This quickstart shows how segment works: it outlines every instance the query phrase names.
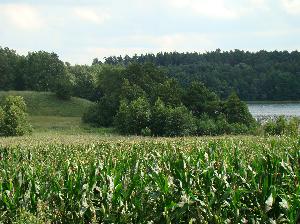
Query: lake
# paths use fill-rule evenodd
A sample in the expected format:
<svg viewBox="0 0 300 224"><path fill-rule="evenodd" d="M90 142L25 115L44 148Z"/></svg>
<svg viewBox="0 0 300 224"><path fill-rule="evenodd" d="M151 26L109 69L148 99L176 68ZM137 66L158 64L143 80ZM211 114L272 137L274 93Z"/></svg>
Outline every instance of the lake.
<svg viewBox="0 0 300 224"><path fill-rule="evenodd" d="M286 117L296 116L300 117L300 102L248 102L247 104L252 115L257 119L262 119L276 117L283 115L288 116Z"/></svg>

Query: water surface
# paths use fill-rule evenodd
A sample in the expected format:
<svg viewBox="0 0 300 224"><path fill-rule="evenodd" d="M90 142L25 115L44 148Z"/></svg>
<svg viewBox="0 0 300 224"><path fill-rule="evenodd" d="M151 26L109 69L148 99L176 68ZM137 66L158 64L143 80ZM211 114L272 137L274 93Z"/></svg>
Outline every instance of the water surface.
<svg viewBox="0 0 300 224"><path fill-rule="evenodd" d="M249 110L254 117L257 118L273 117L277 117L281 115L284 115L288 117L296 116L300 117L300 102L248 102L247 105L248 103Z"/></svg>

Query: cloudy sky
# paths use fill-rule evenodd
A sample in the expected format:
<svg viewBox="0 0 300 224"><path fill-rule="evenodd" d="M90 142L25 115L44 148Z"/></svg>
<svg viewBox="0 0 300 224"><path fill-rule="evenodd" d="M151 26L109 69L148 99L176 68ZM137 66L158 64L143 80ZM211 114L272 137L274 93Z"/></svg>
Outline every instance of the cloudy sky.
<svg viewBox="0 0 300 224"><path fill-rule="evenodd" d="M10 0L0 0L0 46L14 49L21 54L25 54L29 51L44 50L57 53L61 59L72 63L91 64L93 58L97 57L101 60L104 56L149 53L155 53L161 51L176 51L180 52L193 51L203 52L218 49L224 50L239 49L254 51L262 49L269 50L300 50L300 0L41 0L30 0L26 1Z"/></svg>

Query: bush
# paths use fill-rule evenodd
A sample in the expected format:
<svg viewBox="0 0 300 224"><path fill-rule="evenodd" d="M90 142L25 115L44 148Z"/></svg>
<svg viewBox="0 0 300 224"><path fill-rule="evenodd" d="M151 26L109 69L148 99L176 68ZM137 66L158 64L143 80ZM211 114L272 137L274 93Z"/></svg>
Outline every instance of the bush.
<svg viewBox="0 0 300 224"><path fill-rule="evenodd" d="M197 135L216 135L217 133L217 128L215 120L210 118L207 114L203 114L198 120L197 118Z"/></svg>
<svg viewBox="0 0 300 224"><path fill-rule="evenodd" d="M20 136L25 134L31 132L31 127L28 121L28 116L26 112L26 105L24 99L20 96L10 96L6 97L3 109L2 115L1 124L2 122L0 133L1 131L1 135L8 136Z"/></svg>
<svg viewBox="0 0 300 224"><path fill-rule="evenodd" d="M147 128L149 125L151 113L149 103L147 99L142 97L140 97L130 103L127 103L129 102L123 100L120 105L119 110L115 118L115 124L117 128L121 133L126 134L136 134L140 135L143 129Z"/></svg>
<svg viewBox="0 0 300 224"><path fill-rule="evenodd" d="M197 121L197 134L200 135L212 135L233 134L244 134L249 133L251 128L245 125L246 124L236 123L228 123L224 115L220 115L215 119L210 118L207 114L203 114Z"/></svg>
<svg viewBox="0 0 300 224"><path fill-rule="evenodd" d="M244 134L249 133L250 130L251 129L244 124L238 123L233 123L229 125L230 133L231 134Z"/></svg>
<svg viewBox="0 0 300 224"><path fill-rule="evenodd" d="M299 128L300 122L299 118L294 117L289 120L289 121L283 116L279 116L275 121L271 120L271 119L266 122L263 126L264 133L268 135L280 135L284 134L291 135L298 135L299 133Z"/></svg>
<svg viewBox="0 0 300 224"><path fill-rule="evenodd" d="M150 127L153 135L158 136L162 136L165 134L165 130L167 115L168 110L163 102L159 97L152 108L151 115L151 122Z"/></svg>
<svg viewBox="0 0 300 224"><path fill-rule="evenodd" d="M216 119L216 130L217 128L216 134L219 135L226 134L230 134L230 125L229 123L223 114L219 115Z"/></svg>
<svg viewBox="0 0 300 224"><path fill-rule="evenodd" d="M5 117L4 111L0 105L0 133L1 135L1 130L3 130L4 126L4 115Z"/></svg>
<svg viewBox="0 0 300 224"><path fill-rule="evenodd" d="M112 125L114 116L115 114L115 107L111 101L106 97L102 97L96 104L92 106L83 114L82 121L85 123L93 124L95 126L102 127L100 126L108 127Z"/></svg>
<svg viewBox="0 0 300 224"><path fill-rule="evenodd" d="M275 133L276 135L280 135L284 133L287 128L287 125L288 123L285 117L283 116L284 115L280 116L276 119L275 124Z"/></svg>
<svg viewBox="0 0 300 224"><path fill-rule="evenodd" d="M248 126L249 126L256 122L255 121L250 112L246 104L240 100L236 93L232 93L225 102L223 106L223 108L226 118L229 123L239 123L244 124Z"/></svg>
<svg viewBox="0 0 300 224"><path fill-rule="evenodd" d="M144 136L151 136L152 134L151 129L147 127L141 130L141 135Z"/></svg>
<svg viewBox="0 0 300 224"><path fill-rule="evenodd" d="M276 133L276 123L272 120L271 119L267 121L263 126L264 133L270 135L275 135Z"/></svg>
<svg viewBox="0 0 300 224"><path fill-rule="evenodd" d="M293 117L289 122L286 128L286 134L296 136L294 135L298 135L300 131L299 129L300 125L300 119L296 117Z"/></svg>
<svg viewBox="0 0 300 224"><path fill-rule="evenodd" d="M56 81L55 90L56 96L60 99L64 100L68 100L70 99L72 95L72 91L74 83L73 83L71 79L71 75L70 74L66 72L65 74Z"/></svg>
<svg viewBox="0 0 300 224"><path fill-rule="evenodd" d="M192 114L186 107L182 105L183 106L173 107L168 107L166 121L165 131L165 135L170 136L186 136L195 134L197 128L196 125L195 119Z"/></svg>

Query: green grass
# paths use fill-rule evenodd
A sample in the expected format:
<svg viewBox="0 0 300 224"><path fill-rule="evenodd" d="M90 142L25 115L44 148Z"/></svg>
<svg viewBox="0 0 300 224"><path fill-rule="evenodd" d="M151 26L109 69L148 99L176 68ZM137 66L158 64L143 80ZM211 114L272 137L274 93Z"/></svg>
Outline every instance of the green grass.
<svg viewBox="0 0 300 224"><path fill-rule="evenodd" d="M294 223L300 204L300 170L299 159L300 139L286 136L273 138L253 137L175 138L140 138L134 137L126 138L104 137L100 138L93 135L64 136L52 135L9 138L0 140L0 223L23 223L27 220L31 223Z"/></svg>
<svg viewBox="0 0 300 224"><path fill-rule="evenodd" d="M99 135L115 135L116 131L112 128L99 128L91 127L90 125L82 123L81 118L82 117L71 117L49 116L29 116L30 124L31 124L33 128L34 135L38 135L42 133L45 134L59 134L64 135L62 134L75 135L86 134L93 133Z"/></svg>
<svg viewBox="0 0 300 224"><path fill-rule="evenodd" d="M4 100L5 96L12 95L17 95L23 97L27 105L27 111L30 116L51 116L74 117L81 117L84 112L93 102L84 99L73 97L69 100L62 100L58 99L54 93L46 92L24 91L0 91L0 104Z"/></svg>
<svg viewBox="0 0 300 224"><path fill-rule="evenodd" d="M63 134L83 134L92 133L104 135L109 135L114 133L114 130L109 128L94 128L81 122L81 118L86 109L94 103L87 100L79 98L73 97L69 100L61 100L57 98L55 94L48 92L22 91L0 91L0 106L6 96L11 95L15 95L22 96L26 103L27 107L27 111L29 115L29 119L32 126L34 134L46 133Z"/></svg>

